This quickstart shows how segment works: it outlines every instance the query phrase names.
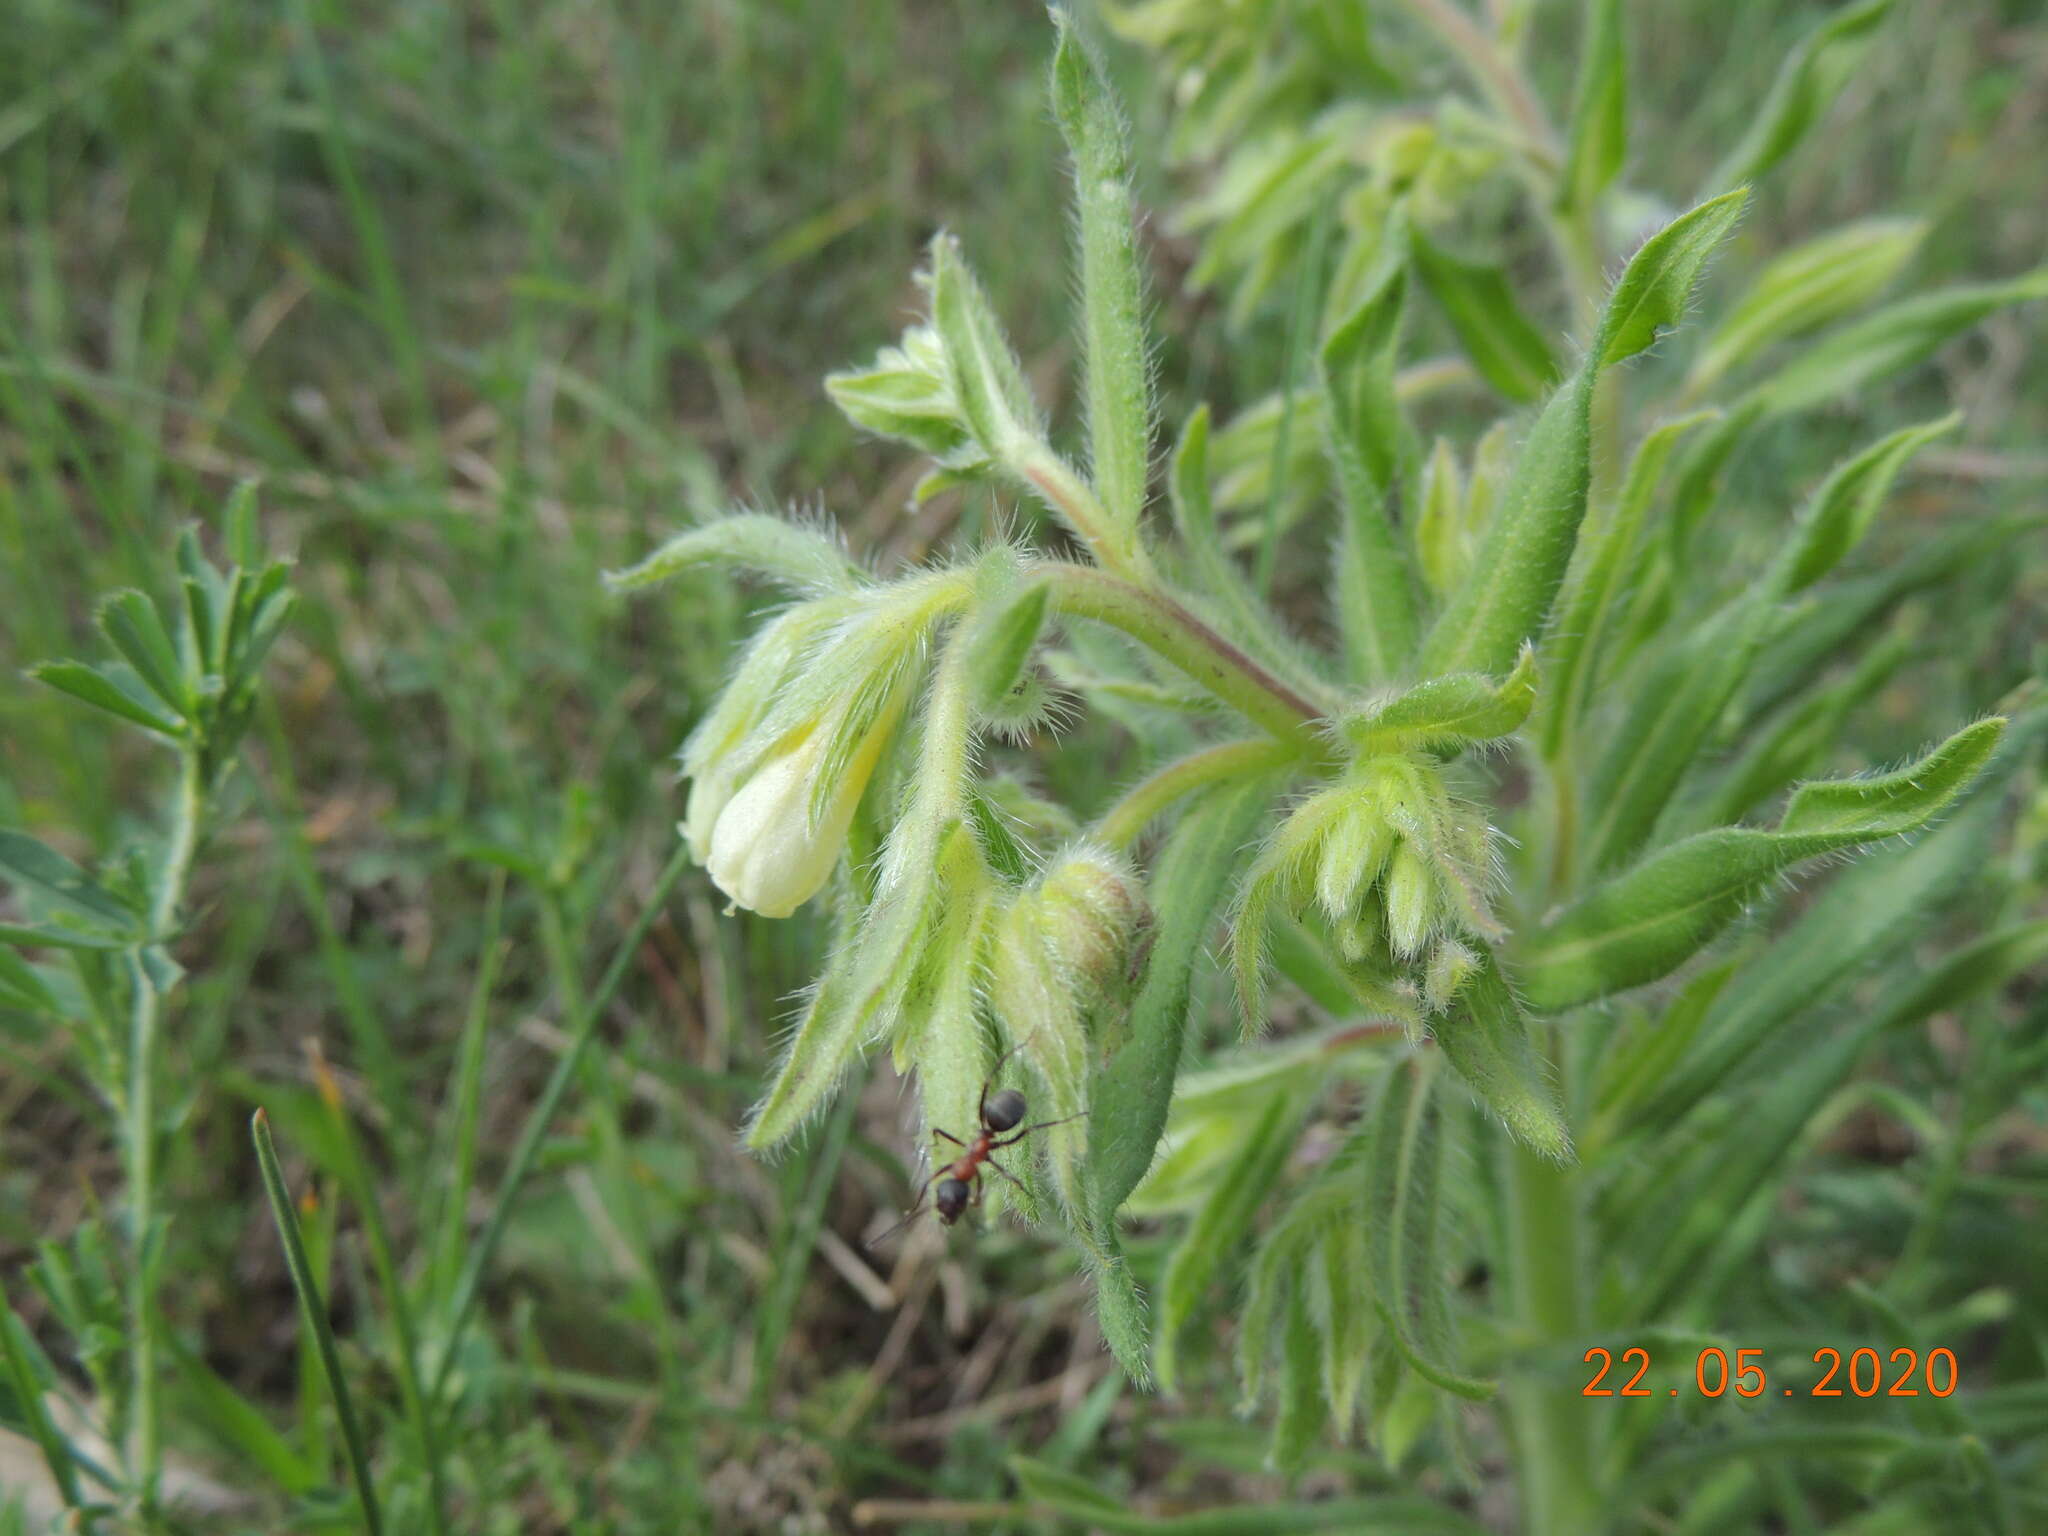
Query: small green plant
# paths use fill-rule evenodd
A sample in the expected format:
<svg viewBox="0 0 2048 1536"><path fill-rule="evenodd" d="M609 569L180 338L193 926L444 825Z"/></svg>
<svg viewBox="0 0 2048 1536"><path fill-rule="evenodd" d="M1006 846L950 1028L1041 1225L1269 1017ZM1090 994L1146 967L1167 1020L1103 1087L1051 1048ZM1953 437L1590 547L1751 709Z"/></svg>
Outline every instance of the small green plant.
<svg viewBox="0 0 2048 1536"><path fill-rule="evenodd" d="M158 1200L160 1151L176 1101L166 1105L160 1062L165 1007L183 975L170 953L183 927L188 882L256 704L260 668L295 604L285 563L266 558L257 539L253 489L234 495L225 514L226 565L209 561L193 528L180 536L164 602L132 589L113 593L99 604L96 619L113 657L97 663L52 660L32 669L34 678L120 721L175 758L174 787L160 826L92 873L22 831L0 830L0 878L12 891L19 917L0 925L0 1004L73 1035L87 1078L116 1127L127 1201L119 1226L88 1226L70 1245L48 1244L30 1274L94 1390L93 1431L119 1458L110 1465L79 1448L44 1403L61 1379L4 1299L0 1299L0 1342L5 1344L13 1402L43 1451L56 1484L84 1530L112 1512L147 1529L158 1520L164 1441L161 1395L167 1362L160 1303L166 1215Z"/></svg>
<svg viewBox="0 0 2048 1536"><path fill-rule="evenodd" d="M1091 53L1062 19L1050 93L1074 172L1085 456L1062 451L959 241L941 234L919 276L929 313L869 365L826 381L849 418L930 458L918 500L966 485L1018 499L1018 529L899 573L866 570L822 527L746 512L702 522L611 581L629 591L708 565L748 569L788 591L685 746L688 846L735 905L772 918L827 900L836 939L745 1138L761 1154L787 1146L875 1046L917 1077L927 1131L964 1130L997 1056L1014 1049L1054 1127L1015 1204L1073 1240L1096 1277L1103 1333L1133 1379L1186 1382L1195 1323L1230 1284L1241 1394L1272 1409L1276 1465L1296 1470L1322 1435L1364 1431L1397 1469L1432 1447L1456 1476L1476 1465L1465 1401L1499 1400L1531 1532L1575 1535L1686 1498L1652 1431L1598 1432L1574 1371L1595 1336L1715 1335L1798 1147L1824 1123L1866 1045L1944 1005L1945 993L1910 990L1850 1030L1802 1031L1938 915L1983 861L2022 730L1971 701L1907 766L1829 777L1845 720L1899 659L1896 643L1864 640L1910 593L1984 557L2019 524L1970 524L1894 571L1852 565L1900 470L1954 417L1888 434L1775 508L1766 536L1707 564L1689 544L1745 431L1901 369L1994 308L2044 291L2042 274L1882 308L1775 362L1718 416L1699 407L1714 384L1875 295L1903 246L1806 249L1769 266L1671 390L1660 389L1703 272L1840 72L1841 20L1793 61L1747 146L1699 200L1633 245L1611 285L1598 220L1626 149L1619 5L1594 3L1569 131L1536 135L1537 104L1505 43L1447 3L1414 4L1487 89L1458 119L1473 147L1333 120L1252 196L1233 160L1213 198L1203 276L1233 272L1252 295L1297 267L1299 226L1272 209L1340 205L1348 222L1336 279L1296 313L1325 316L1310 362L1220 460L1205 408L1189 413L1164 471L1169 527L1151 519L1156 409L1125 125ZM1182 128L1211 148L1277 116L1354 56L1324 36L1357 6L1207 7L1164 0L1126 14L1126 28L1208 61ZM1519 313L1503 274L1440 249L1426 230L1497 162L1515 165L1583 300L1576 357ZM1509 408L1465 462L1447 441L1425 454L1409 414L1424 392L1403 356L1418 291L1441 304L1468 361L1422 366L1490 382ZM1040 796L1001 746L1045 741L1082 709L1125 726L1136 775L1119 796ZM1959 1419L1917 1436L1842 1443L1840 1455L1879 1461L1903 1509L1955 1466L1988 1490L1999 1473ZM1204 1060L1206 953L1226 924L1245 1042ZM1316 613L1275 611L1269 581L1280 538L1332 548ZM1790 874L1884 843L1789 921L1771 920ZM2037 924L1954 958L1990 989L2036 952ZM1128 1215L1177 1222L1166 1253L1129 1247ZM1231 503L1217 485L1264 455L1265 479ZM1453 1287L1453 1262L1490 1271L1484 1305ZM1059 1478L1025 1464L1026 1486L1063 1509ZM1293 62L1241 61L1234 28Z"/></svg>

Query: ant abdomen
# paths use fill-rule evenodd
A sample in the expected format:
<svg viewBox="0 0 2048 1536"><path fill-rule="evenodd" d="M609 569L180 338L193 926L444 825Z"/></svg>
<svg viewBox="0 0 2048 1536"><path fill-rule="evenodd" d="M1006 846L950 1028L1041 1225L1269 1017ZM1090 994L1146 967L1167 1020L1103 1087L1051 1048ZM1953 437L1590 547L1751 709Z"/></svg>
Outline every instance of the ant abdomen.
<svg viewBox="0 0 2048 1536"><path fill-rule="evenodd" d="M1024 1093L1015 1089L1004 1089L988 1097L985 1102L983 1114L987 1129L998 1134L1009 1131L1021 1123L1027 1112L1027 1103Z"/></svg>
<svg viewBox="0 0 2048 1536"><path fill-rule="evenodd" d="M948 1225L954 1223L965 1210L969 1202L970 1186L966 1181L956 1178L947 1178L938 1182L934 1191L933 1200L941 1221Z"/></svg>

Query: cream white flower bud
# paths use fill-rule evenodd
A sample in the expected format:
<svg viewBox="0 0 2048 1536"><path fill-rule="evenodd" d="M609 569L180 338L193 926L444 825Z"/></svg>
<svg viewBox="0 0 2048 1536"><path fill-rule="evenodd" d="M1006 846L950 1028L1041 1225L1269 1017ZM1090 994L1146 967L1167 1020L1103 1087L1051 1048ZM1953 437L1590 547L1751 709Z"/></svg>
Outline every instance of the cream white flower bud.
<svg viewBox="0 0 2048 1536"><path fill-rule="evenodd" d="M787 917L824 887L843 849L851 820L887 737L879 722L854 750L838 783L827 788L822 806L812 814L818 774L824 762L827 732L812 728L769 755L710 818L699 818L693 794L692 822L709 819L709 827L693 828L692 849L733 903L768 917Z"/></svg>

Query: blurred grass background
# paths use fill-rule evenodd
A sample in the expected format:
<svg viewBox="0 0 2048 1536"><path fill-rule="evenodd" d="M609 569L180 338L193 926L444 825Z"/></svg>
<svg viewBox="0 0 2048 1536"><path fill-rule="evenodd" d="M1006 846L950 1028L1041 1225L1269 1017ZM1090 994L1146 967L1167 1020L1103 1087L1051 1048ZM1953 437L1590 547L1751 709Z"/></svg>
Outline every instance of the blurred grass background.
<svg viewBox="0 0 2048 1536"><path fill-rule="evenodd" d="M818 378L894 337L916 301L907 277L935 226L958 231L1051 398L1067 377L1064 176L1041 90L1049 28L1022 0L693 0L684 7L571 0L259 5L13 0L0 59L0 671L0 816L86 857L132 836L163 766L17 674L30 661L82 650L94 593L155 582L174 530L256 475L269 538L295 555L306 608L271 666L275 687L230 830L204 856L170 1061L176 1130L168 1171L175 1453L231 1491L263 1486L257 1446L206 1389L225 1381L290 1420L303 1372L290 1296L243 1129L260 1098L331 1229L337 1314L356 1359L383 1350L313 1110L309 1042L334 1061L371 1143L400 1248L445 1261L426 1217L456 1191L437 1129L470 1019L483 1045L479 1189L486 1191L562 1036L673 845L672 754L747 625L748 599L708 579L628 610L596 582L689 516L725 502L823 504L859 549L910 558L989 507L953 498L905 513L916 465L855 435L824 403ZM821 937L807 924L724 918L695 872L634 961L589 1073L519 1214L464 1362L455 1476L466 1530L836 1530L859 1498L1001 1504L1012 1450L1165 1503L1272 1496L1258 1427L1234 1425L1222 1400L1168 1407L1129 1392L1106 1364L1069 1258L1015 1230L906 1245L901 1263L861 1256L847 1241L906 1191L901 1105L886 1071L786 1164L755 1166L732 1149L789 992L809 976ZM2018 272L2047 247L2048 26L2031 0L1902 7L1810 154L1766 191L1742 238L1757 253L1865 213L1922 213L1937 221L1913 273L1922 285ZM1827 8L1797 0L1683 0L1632 10L1635 138L1675 190L1695 182L1740 130L1785 46ZM0 1031L0 1269L119 1198L117 1164L59 1038ZM1910 387L1952 396L1971 416L1935 490L1887 535L1909 539L1953 499L1980 511L2039 498L2048 464L2048 386L2031 318L1997 318ZM1178 291L1188 254L1158 221L1151 229L1168 415L1200 393L1226 411L1275 383L1284 321L1226 338L1211 301ZM1543 5L1533 52L1540 77L1569 80L1573 7ZM1138 123L1144 196L1162 209L1171 187L1142 147L1160 92L1118 53ZM226 1518L237 1530L320 1528L261 1495ZM1372 1457L1331 1452L1315 1477L1362 1487L1386 1481ZM1895 752L1927 735L1910 690L1890 700ZM1823 455L1792 441L1780 446L1809 479Z"/></svg>

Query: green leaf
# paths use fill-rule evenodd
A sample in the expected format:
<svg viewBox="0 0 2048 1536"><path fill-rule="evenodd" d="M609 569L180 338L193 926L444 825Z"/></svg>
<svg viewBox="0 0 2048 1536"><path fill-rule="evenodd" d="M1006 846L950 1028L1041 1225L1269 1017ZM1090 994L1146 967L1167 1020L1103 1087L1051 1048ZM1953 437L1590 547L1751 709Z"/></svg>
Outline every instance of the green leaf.
<svg viewBox="0 0 2048 1536"><path fill-rule="evenodd" d="M1855 70L1873 34L1892 9L1893 0L1866 0L1838 11L1795 46L1788 55L1744 138L1707 179L1707 190L1723 189L1754 181L1778 164L1814 126Z"/></svg>
<svg viewBox="0 0 2048 1536"><path fill-rule="evenodd" d="M1955 336L2004 307L2048 297L2048 265L2009 280L1940 290L1888 305L1821 338L1789 364L1769 377L1754 393L1758 409L1766 415L1785 415L1857 393L1872 383L1921 361Z"/></svg>
<svg viewBox="0 0 2048 1536"><path fill-rule="evenodd" d="M865 578L838 540L821 525L809 525L762 513L731 514L676 535L634 566L603 574L606 589L616 593L640 590L707 566L731 567L755 572L802 596L850 593L861 587Z"/></svg>
<svg viewBox="0 0 2048 1536"><path fill-rule="evenodd" d="M830 399L852 422L872 433L917 447L954 472L966 474L986 465L986 455L975 445L949 380L943 346L936 331L927 325L907 328L898 346L884 348L868 368L845 370L828 375L823 384Z"/></svg>
<svg viewBox="0 0 2048 1536"><path fill-rule="evenodd" d="M143 593L131 589L112 593L100 603L96 620L110 641L152 691L181 719L192 703L178 651L155 605Z"/></svg>
<svg viewBox="0 0 2048 1536"><path fill-rule="evenodd" d="M140 914L88 876L76 864L31 836L11 829L0 829L0 877L42 898L93 927L132 938L136 933Z"/></svg>
<svg viewBox="0 0 2048 1536"><path fill-rule="evenodd" d="M1435 677L1340 719L1337 729L1365 755L1441 748L1450 749L1507 736L1519 729L1531 712L1536 697L1537 677L1533 647L1524 645L1509 675L1499 681L1472 673L1456 673Z"/></svg>
<svg viewBox="0 0 2048 1536"><path fill-rule="evenodd" d="M0 947L0 1007L60 1017L63 1011L57 999L36 969L9 948ZM6 933L0 931L0 946L12 942Z"/></svg>
<svg viewBox="0 0 2048 1536"><path fill-rule="evenodd" d="M165 709L153 693L143 687L137 675L123 667L119 676L110 669L98 669L76 661L44 662L30 669L32 678L111 714L167 737L176 737L182 729L182 720Z"/></svg>
<svg viewBox="0 0 2048 1536"><path fill-rule="evenodd" d="M1186 1329L1218 1274L1237 1256L1259 1208L1283 1174L1299 1128L1300 1099L1294 1094L1271 1095L1263 1113L1240 1142L1230 1161L1170 1255L1160 1287L1159 1315L1152 1354L1161 1391L1172 1393L1176 1386L1179 1335Z"/></svg>
<svg viewBox="0 0 2048 1536"><path fill-rule="evenodd" d="M1626 64L1622 34L1621 0L1586 0L1578 76L1574 94L1566 160L1557 182L1556 207L1564 213L1591 213L1625 161L1627 146L1627 107Z"/></svg>
<svg viewBox="0 0 2048 1536"><path fill-rule="evenodd" d="M1597 353L1605 367L1639 355L1682 321L1706 263L1740 218L1747 203L1748 191L1740 187L1696 206L1645 240L1633 256L1610 297L1601 323Z"/></svg>
<svg viewBox="0 0 2048 1536"><path fill-rule="evenodd" d="M1557 362L1542 331L1523 314L1500 266L1468 261L1434 244L1420 229L1411 223L1408 236L1416 270L1443 311L1465 352L1483 378L1510 401L1527 402L1536 399L1557 376Z"/></svg>
<svg viewBox="0 0 2048 1536"><path fill-rule="evenodd" d="M1395 396L1394 380L1406 287L1404 265L1389 263L1356 309L1326 340L1320 354L1327 445L1344 502L1345 518L1337 569L1338 617L1354 674L1369 680L1389 680L1405 672L1418 635L1409 556L1397 530L1403 500L1413 482L1415 450L1412 433Z"/></svg>
<svg viewBox="0 0 2048 1536"><path fill-rule="evenodd" d="M1263 775L1220 786L1195 803L1170 834L1149 882L1157 915L1146 971L1130 1013L1129 1039L1097 1077L1090 1126L1089 1172L1096 1225L1108 1229L1117 1210L1150 1166L1166 1119L1186 1027L1194 967L1241 864L1242 852L1275 791L1273 776Z"/></svg>
<svg viewBox="0 0 2048 1536"><path fill-rule="evenodd" d="M1631 260L1608 301L1591 354L1549 400L1531 432L1470 572L1444 609L1423 648L1423 672L1506 672L1525 641L1533 639L1544 625L1571 560L1586 507L1590 467L1590 415L1593 390L1600 368L1633 356L1679 320L1706 259L1739 215L1745 194L1738 191L1691 210L1648 239Z"/></svg>
<svg viewBox="0 0 2048 1536"><path fill-rule="evenodd" d="M1441 1359L1453 1346L1444 1299L1447 1284L1438 1243L1444 1146L1441 1110L1430 1078L1412 1058L1390 1066L1373 1117L1374 1148L1366 1168L1367 1247L1378 1315L1409 1367L1438 1388L1477 1402L1491 1399L1496 1385L1452 1370Z"/></svg>
<svg viewBox="0 0 2048 1536"><path fill-rule="evenodd" d="M1903 465L1926 444L1952 431L1963 420L1959 412L1943 418L1896 431L1836 468L1818 490L1787 551L1788 562L1783 591L1795 593L1823 577L1862 540Z"/></svg>
<svg viewBox="0 0 2048 1536"><path fill-rule="evenodd" d="M1000 716L1013 693L1024 684L1046 617L1049 594L1043 582L1023 581L1012 558L1005 568L979 581L975 608L962 637L966 650L965 666L973 691L973 709L981 717Z"/></svg>
<svg viewBox="0 0 2048 1536"><path fill-rule="evenodd" d="M1559 1094L1529 1037L1528 1024L1515 993L1508 987L1490 950L1483 950L1479 969L1458 993L1448 1012L1435 1023L1435 1036L1446 1060L1517 1139L1540 1155L1565 1165L1575 1160Z"/></svg>
<svg viewBox="0 0 2048 1536"><path fill-rule="evenodd" d="M933 323L942 345L947 380L965 420L990 457L1008 466L1018 458L1021 444L1035 442L1041 435L1038 410L1023 372L988 299L962 255L956 238L941 232L930 245L930 283Z"/></svg>
<svg viewBox="0 0 2048 1536"><path fill-rule="evenodd" d="M1578 541L1560 605L1559 618L1545 641L1546 704L1543 710L1543 751L1553 759L1562 751L1570 729L1583 718L1602 670L1606 648L1619 624L1627 581L1644 553L1643 529L1665 468L1679 442L1699 426L1715 419L1718 413L1704 410L1660 425L1646 436L1632 458L1620 496L1608 507L1594 509Z"/></svg>
<svg viewBox="0 0 2048 1536"><path fill-rule="evenodd" d="M1085 402L1095 489L1125 543L1134 544L1146 499L1152 428L1150 370L1143 317L1143 289L1136 240L1127 129L1099 62L1062 9L1052 12L1058 34L1051 85L1054 113L1074 165L1085 369Z"/></svg>
<svg viewBox="0 0 2048 1536"><path fill-rule="evenodd" d="M2007 722L1996 716L1963 729L1906 769L1870 778L1809 783L1796 792L1777 830L1727 828L1706 832L1665 848L1598 888L1530 936L1514 968L1521 991L1533 1006L1550 1012L1584 1003L1664 977L1707 944L1778 874L1803 860L1919 829L1960 795L1995 752Z"/></svg>
<svg viewBox="0 0 2048 1536"><path fill-rule="evenodd" d="M1168 477L1170 505L1177 531L1192 557L1200 591L1223 606L1219 624L1228 636L1275 669L1285 673L1298 669L1298 661L1282 652L1269 637L1282 632L1280 622L1256 593L1227 550L1215 513L1210 484L1210 412L1205 404L1192 411L1171 458Z"/></svg>
<svg viewBox="0 0 2048 1536"><path fill-rule="evenodd" d="M1818 329L1874 299L1892 281L1917 250L1928 228L1926 221L1915 219L1868 219L1834 230L1787 250L1763 266L1703 346L1687 380L1687 393L1698 399L1724 375L1755 359L1774 345Z"/></svg>

